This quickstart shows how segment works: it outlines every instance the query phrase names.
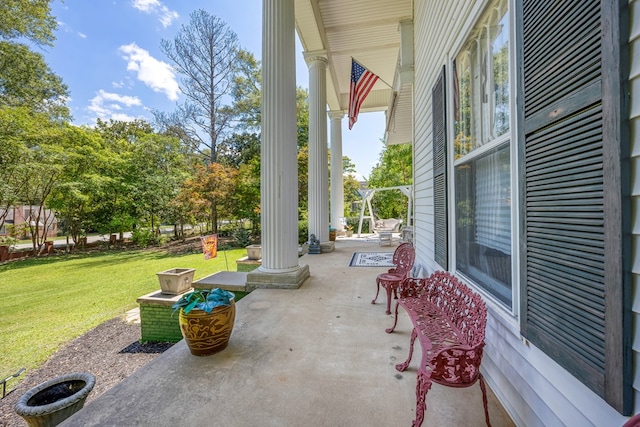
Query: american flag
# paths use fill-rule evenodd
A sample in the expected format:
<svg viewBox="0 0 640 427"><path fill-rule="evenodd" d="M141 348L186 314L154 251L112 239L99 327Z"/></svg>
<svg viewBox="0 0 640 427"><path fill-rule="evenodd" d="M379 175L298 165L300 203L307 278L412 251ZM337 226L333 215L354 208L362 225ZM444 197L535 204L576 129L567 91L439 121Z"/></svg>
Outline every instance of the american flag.
<svg viewBox="0 0 640 427"><path fill-rule="evenodd" d="M370 71L352 58L349 109L349 130L357 120L357 118L361 105L375 84L379 77Z"/></svg>

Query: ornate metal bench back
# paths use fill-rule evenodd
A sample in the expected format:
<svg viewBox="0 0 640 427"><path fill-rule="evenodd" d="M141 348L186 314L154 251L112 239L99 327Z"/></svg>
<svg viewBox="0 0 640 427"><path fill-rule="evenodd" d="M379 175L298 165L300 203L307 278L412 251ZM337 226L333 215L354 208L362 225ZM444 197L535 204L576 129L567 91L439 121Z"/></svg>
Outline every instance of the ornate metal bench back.
<svg viewBox="0 0 640 427"><path fill-rule="evenodd" d="M486 305L479 295L463 284L454 276L447 272L440 271L427 278L422 292L428 292L430 300L442 310L464 337L470 347L474 347L484 342L486 321Z"/></svg>
<svg viewBox="0 0 640 427"><path fill-rule="evenodd" d="M412 268L415 260L415 251L412 244L408 242L406 242L399 245L394 252L392 263L396 266L393 272L402 276L407 276Z"/></svg>

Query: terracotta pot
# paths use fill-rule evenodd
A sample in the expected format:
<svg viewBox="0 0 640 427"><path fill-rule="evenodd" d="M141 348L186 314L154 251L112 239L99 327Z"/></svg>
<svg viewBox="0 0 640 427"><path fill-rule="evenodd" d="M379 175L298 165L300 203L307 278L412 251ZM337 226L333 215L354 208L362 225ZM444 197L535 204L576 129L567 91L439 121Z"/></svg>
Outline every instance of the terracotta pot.
<svg viewBox="0 0 640 427"><path fill-rule="evenodd" d="M335 241L336 239L337 233L338 232L334 230L330 230L329 233L329 240L331 241Z"/></svg>
<svg viewBox="0 0 640 427"><path fill-rule="evenodd" d="M56 426L82 408L87 397L95 385L95 377L88 373L73 373L58 377L43 383L27 391L18 401L15 406L15 411L24 418L28 425L33 427Z"/></svg>
<svg viewBox="0 0 640 427"><path fill-rule="evenodd" d="M204 356L213 354L223 350L227 347L232 332L235 319L235 303L232 298L230 306L220 306L213 309L211 313L196 309L191 310L188 314L184 314L183 308L179 311L179 323L182 334L190 350L191 354L198 356Z"/></svg>

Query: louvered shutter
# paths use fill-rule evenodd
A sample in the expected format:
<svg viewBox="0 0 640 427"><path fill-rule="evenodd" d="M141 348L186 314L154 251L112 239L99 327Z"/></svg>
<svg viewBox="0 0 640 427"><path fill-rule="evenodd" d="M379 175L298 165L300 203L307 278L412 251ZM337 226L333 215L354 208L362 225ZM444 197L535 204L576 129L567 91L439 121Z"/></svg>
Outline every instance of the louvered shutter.
<svg viewBox="0 0 640 427"><path fill-rule="evenodd" d="M436 83L432 89L432 119L433 141L433 164L434 182L433 186L434 196L434 228L435 261L446 270L448 269L448 240L447 207L446 140L445 81L445 70L443 66L442 71Z"/></svg>
<svg viewBox="0 0 640 427"><path fill-rule="evenodd" d="M541 0L522 0L522 41L524 108L524 142L523 149L524 189L524 241L523 257L525 270L521 315L523 335L622 413L631 411L631 390L624 377L630 373L630 352L624 345L624 334L630 330L625 322L623 295L625 287L621 227L623 223L620 149L622 144L619 60L612 62L620 51L618 34L609 27L618 24L616 3L591 0L552 2Z"/></svg>

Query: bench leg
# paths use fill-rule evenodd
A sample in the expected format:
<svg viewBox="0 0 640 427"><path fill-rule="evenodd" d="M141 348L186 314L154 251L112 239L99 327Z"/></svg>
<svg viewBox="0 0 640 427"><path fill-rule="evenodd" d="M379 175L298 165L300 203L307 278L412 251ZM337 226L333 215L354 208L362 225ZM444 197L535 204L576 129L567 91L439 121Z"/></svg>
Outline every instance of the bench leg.
<svg viewBox="0 0 640 427"><path fill-rule="evenodd" d="M394 330L397 324L398 318L398 307L399 305L396 301L395 312L395 317L393 326L390 328L388 328L384 331L387 333L392 333Z"/></svg>
<svg viewBox="0 0 640 427"><path fill-rule="evenodd" d="M489 420L488 402L486 390L486 388L482 374L480 372L479 377L479 381L480 387L482 391L483 397L483 402L487 427L491 427L490 418Z"/></svg>
<svg viewBox="0 0 640 427"><path fill-rule="evenodd" d="M375 297L374 298L371 302L371 304L375 304L379 294L380 287L380 283L379 279L376 279L376 284L377 288Z"/></svg>
<svg viewBox="0 0 640 427"><path fill-rule="evenodd" d="M405 371L409 365L412 358L412 357L414 346L415 339L417 338L417 333L415 327L414 329L413 327L411 336L409 354L407 360L401 364L396 365L396 370L400 371L401 372Z"/></svg>
<svg viewBox="0 0 640 427"><path fill-rule="evenodd" d="M430 380L430 376L425 373L423 369L419 369L417 374L416 397L416 417L412 424L412 427L420 427L422 424L424 419L424 415L426 411L426 396L432 385L432 381Z"/></svg>

